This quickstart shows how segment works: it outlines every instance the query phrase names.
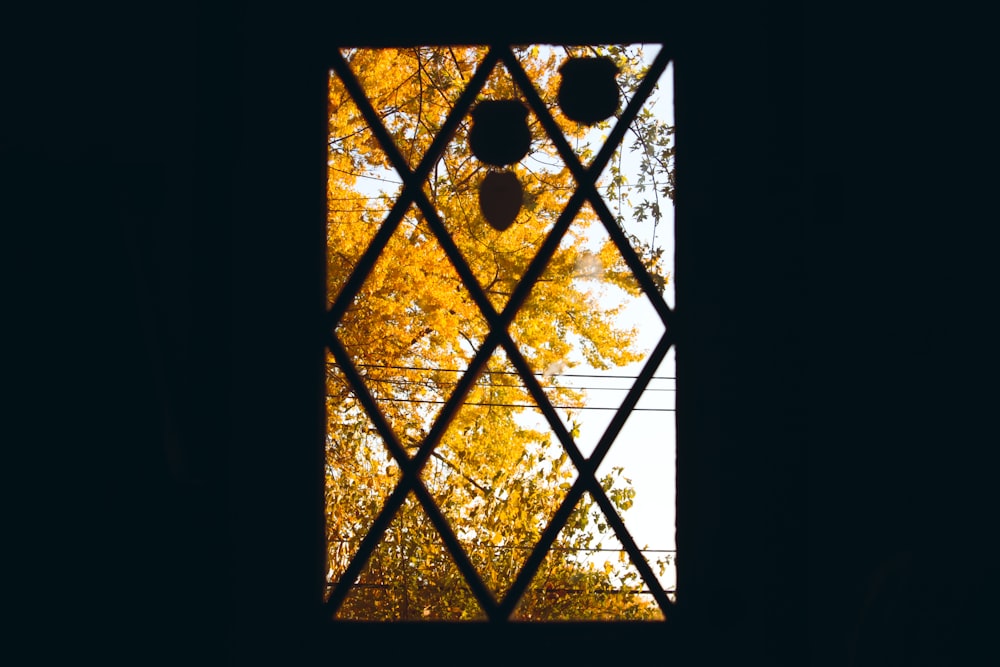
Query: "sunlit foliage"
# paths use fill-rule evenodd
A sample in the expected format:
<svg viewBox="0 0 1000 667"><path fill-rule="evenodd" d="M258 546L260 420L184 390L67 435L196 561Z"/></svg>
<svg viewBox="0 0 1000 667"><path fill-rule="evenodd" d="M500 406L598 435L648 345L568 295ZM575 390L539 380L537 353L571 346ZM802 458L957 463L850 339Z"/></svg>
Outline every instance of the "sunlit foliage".
<svg viewBox="0 0 1000 667"><path fill-rule="evenodd" d="M489 589L501 599L577 474L549 431L525 416L539 414L531 397L503 352L495 352L422 470L422 478ZM488 324L417 207L407 212L335 330L397 437L410 454L416 451L467 365L490 331ZM611 241L594 243L590 231L601 223L586 205L508 330L555 406L583 406L585 393L560 383L558 372L584 362L595 368L610 368L640 360L646 351L635 348L635 330L619 323L620 309L641 290ZM484 221L478 204L478 186L488 169L470 152L466 139L471 120L463 120L423 187L495 309L502 310L541 242L573 192L575 182L533 113L531 153L512 168L526 191L515 225L500 233ZM338 613L341 617L373 620L481 618L481 609L421 506L411 496L396 515ZM333 303L394 203L399 179L341 80L331 74L329 100L327 297ZM640 592L645 585L626 561L592 559L615 542L592 498L585 495L515 611L524 620L660 618L660 611ZM330 582L337 582L399 478L399 469L331 354L327 374L327 530ZM349 64L411 169L417 166L486 51L468 46L347 51ZM625 216L659 222L659 203L672 195L670 128L645 113L630 137L643 155L639 183L647 197L628 203L619 161L613 164L603 186L624 227ZM518 57L585 165L599 145L602 126L586 128L561 116L555 101L561 52L533 47L518 50ZM637 85L644 67L637 48L602 49L616 58L625 95ZM635 491L617 468L600 481L620 512L627 511ZM525 98L502 66L489 79L479 99ZM642 244L630 230L641 258L660 287L666 283L655 244ZM562 409L568 430L575 428L575 411ZM620 305L607 306L609 292Z"/></svg>

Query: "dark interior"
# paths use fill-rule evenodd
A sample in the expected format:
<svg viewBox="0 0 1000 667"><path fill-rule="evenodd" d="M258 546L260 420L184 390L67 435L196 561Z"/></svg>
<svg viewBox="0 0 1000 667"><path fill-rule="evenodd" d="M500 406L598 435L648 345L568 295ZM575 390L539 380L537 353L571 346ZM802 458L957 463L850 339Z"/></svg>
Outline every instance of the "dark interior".
<svg viewBox="0 0 1000 667"><path fill-rule="evenodd" d="M991 222L975 205L985 174L968 165L984 149L976 118L978 40L928 15L790 2L610 6L596 10L559 3L413 6L196 3L184 0L163 4L19 8L5 20L2 144L7 354L13 361L5 463L13 614L25 622L30 664L245 665L394 664L621 664L816 666L988 664L992 518L989 455L997 440L990 416L986 279L989 247L977 231ZM667 40L676 55L678 373L689 380L679 397L678 493L679 607L676 620L658 625L332 625L317 615L321 562L320 317L323 306L324 51L340 44Z"/></svg>

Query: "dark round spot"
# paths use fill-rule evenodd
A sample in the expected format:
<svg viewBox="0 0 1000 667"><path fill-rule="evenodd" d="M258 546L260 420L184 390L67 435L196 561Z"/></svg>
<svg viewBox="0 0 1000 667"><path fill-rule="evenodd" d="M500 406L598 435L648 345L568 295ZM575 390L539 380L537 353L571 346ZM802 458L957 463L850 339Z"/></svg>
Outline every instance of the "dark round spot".
<svg viewBox="0 0 1000 667"><path fill-rule="evenodd" d="M516 175L511 170L501 172L491 172L486 175L480 185L479 192L480 207L484 216L491 226L500 231L504 231L512 224L521 208L523 199L523 189Z"/></svg>
<svg viewBox="0 0 1000 667"><path fill-rule="evenodd" d="M619 108L619 92L615 78L619 69L609 57L569 58L560 67L561 78L558 93L558 102L564 114L570 119L580 123L591 125L611 117Z"/></svg>
<svg viewBox="0 0 1000 667"><path fill-rule="evenodd" d="M530 132L527 122L528 109L521 101L512 100L487 100L479 103L472 111L473 125L468 138L471 149L475 156L484 163L495 166L506 166L519 161L526 155L530 147Z"/></svg>

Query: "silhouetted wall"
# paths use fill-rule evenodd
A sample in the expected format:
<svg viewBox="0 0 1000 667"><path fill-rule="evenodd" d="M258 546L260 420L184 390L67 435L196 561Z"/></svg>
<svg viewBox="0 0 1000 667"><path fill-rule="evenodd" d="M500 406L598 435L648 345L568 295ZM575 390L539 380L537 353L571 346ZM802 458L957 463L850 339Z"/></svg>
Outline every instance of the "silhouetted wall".
<svg viewBox="0 0 1000 667"><path fill-rule="evenodd" d="M297 223L321 212L322 146L309 144L324 117L313 57L322 38L433 41L453 35L532 36L553 28L564 37L656 33L654 19L638 7L621 19L521 6L480 26L472 9L432 14L368 14L366 6L327 7L322 22L295 8L175 2L158 6L18 10L8 22L4 56L3 201L6 350L10 363L7 486L12 578L35 663L91 657L104 664L305 664L325 649L339 659L351 635L324 636L309 621L317 535L313 488L300 483L316 452L293 446L314 437L319 407L311 391L315 346L302 342L322 295L316 289L317 228ZM675 638L690 664L847 665L972 664L985 647L991 501L988 455L996 440L989 397L988 301L980 287L992 265L977 231L993 222L975 207L988 182L969 163L985 139L965 95L987 85L975 78L976 39L967 60L946 58L963 38L932 17L777 2L763 6L689 7L669 11L663 23L675 38L683 227L678 229L678 302L689 328L681 334L710 402L690 406L688 427L700 439L681 459L698 474L680 481L681 502L694 509L680 548L699 556L687 569L692 592L686 625ZM412 638L469 647L497 641L491 630L458 638L447 628L419 629ZM613 659L619 646L587 646L579 628L567 627L559 641L580 643L592 658ZM667 664L670 645L650 655L622 657Z"/></svg>

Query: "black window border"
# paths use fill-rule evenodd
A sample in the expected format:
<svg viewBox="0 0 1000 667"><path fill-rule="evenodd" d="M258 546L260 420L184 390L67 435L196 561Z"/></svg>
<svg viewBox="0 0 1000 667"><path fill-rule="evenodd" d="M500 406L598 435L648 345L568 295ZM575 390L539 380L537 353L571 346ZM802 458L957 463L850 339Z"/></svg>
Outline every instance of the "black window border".
<svg viewBox="0 0 1000 667"><path fill-rule="evenodd" d="M713 175L704 157L717 143L718 118L704 112L706 104L720 96L698 61L711 47L679 27L692 24L670 4L663 18L617 25L588 16L565 22L555 9L540 8L541 18L532 24L502 18L488 25L468 23L444 13L390 25L363 22L363 8L271 25L266 11L255 17L246 31L259 30L243 60L244 145L254 146L236 171L239 192L253 194L237 206L236 256L244 263L256 258L282 269L252 276L236 303L237 359L251 356L264 348L281 351L270 364L236 370L234 382L263 388L238 410L253 421L237 425L232 477L257 489L248 499L239 498L239 484L232 485L234 545L245 544L247 533L267 537L234 556L234 633L311 660L335 660L353 645L377 650L386 662L422 660L421 647L435 646L491 664L554 664L618 659L630 650L680 658L691 646L704 646L699 637L724 594L727 581L720 578L718 510L719 382L719 276L721 261L712 245L730 211L712 202ZM677 182L675 214L675 306L677 362L677 605L668 622L502 623L370 623L331 621L323 610L323 379L325 291L323 272L325 250L326 106L330 51L339 48L432 44L663 43L673 54ZM267 321L253 320L254 329L238 327L242 315L267 314Z"/></svg>

